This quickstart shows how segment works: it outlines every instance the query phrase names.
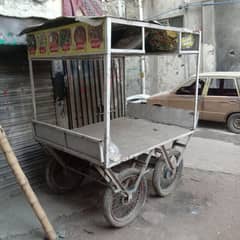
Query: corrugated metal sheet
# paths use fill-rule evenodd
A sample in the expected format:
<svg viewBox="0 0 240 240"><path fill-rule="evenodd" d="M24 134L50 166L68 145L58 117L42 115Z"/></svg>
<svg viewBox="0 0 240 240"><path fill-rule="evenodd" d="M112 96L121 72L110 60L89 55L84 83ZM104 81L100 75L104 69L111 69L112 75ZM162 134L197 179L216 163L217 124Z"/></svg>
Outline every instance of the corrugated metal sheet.
<svg viewBox="0 0 240 240"><path fill-rule="evenodd" d="M43 176L46 158L39 144L34 141L32 133L32 126L31 122L33 114L32 107L32 100L27 60L24 53L11 52L5 51L3 55L0 50L1 57L0 62L0 123L4 128L11 144L23 169L33 186L43 182ZM67 72L67 90L70 103L68 103L70 123L70 128L77 127L101 121L103 120L103 102L104 98L103 93L104 81L103 66L103 58L100 57L95 59L93 58L73 60L66 60L65 65ZM56 115L51 76L51 63L40 61L33 64L36 91L37 115L39 120L50 123L56 124ZM120 117L125 115L124 62L124 58L117 57L112 60L112 78L111 85L112 89L111 104L112 118ZM15 179L2 154L0 154L0 196L18 189Z"/></svg>
<svg viewBox="0 0 240 240"><path fill-rule="evenodd" d="M43 176L43 169L46 158L39 144L34 141L32 134L32 127L31 123L32 117L32 101L28 67L25 54L19 54L17 58L15 53L11 51L8 53L1 54L0 67L0 123L4 128L8 136L10 142L24 171L27 175L33 185L39 184L42 180ZM52 91L50 73L50 64L42 63L38 64L36 71L38 78L38 86L37 90L38 94L39 110L39 116L48 121L54 121L55 115ZM18 188L16 184L15 179L2 154L0 154L0 196L13 191Z"/></svg>

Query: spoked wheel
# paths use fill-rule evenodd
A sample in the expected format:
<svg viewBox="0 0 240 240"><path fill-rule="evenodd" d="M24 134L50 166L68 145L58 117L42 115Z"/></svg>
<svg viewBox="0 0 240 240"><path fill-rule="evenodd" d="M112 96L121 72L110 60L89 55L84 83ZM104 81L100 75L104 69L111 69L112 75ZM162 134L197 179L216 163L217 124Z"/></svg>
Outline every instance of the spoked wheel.
<svg viewBox="0 0 240 240"><path fill-rule="evenodd" d="M183 166L183 159L181 162L179 166L174 170L173 171L167 167L167 165L163 159L159 159L156 164L154 169L152 182L153 180L153 186L155 191L158 196L163 197L164 197L170 194L175 188L182 174ZM179 151L175 151L171 154L173 156L169 156L174 159L171 159L177 162L177 161L180 155Z"/></svg>
<svg viewBox="0 0 240 240"><path fill-rule="evenodd" d="M147 197L147 182L145 177L143 176L138 187L136 191L132 193L130 197L125 196L123 193L114 193L111 188L107 188L104 197L104 215L106 219L110 224L111 226L120 228L125 226L132 222L138 215L141 211L146 201ZM139 175L139 170L133 168L128 169L124 170L120 173L120 181L125 187L129 191L133 190L137 179Z"/></svg>
<svg viewBox="0 0 240 240"><path fill-rule="evenodd" d="M56 194L62 194L68 192L69 192L75 189L81 184L84 179L84 177L68 170L62 167L55 159L51 159L48 163L46 169L46 181L48 186L51 191L52 192Z"/></svg>

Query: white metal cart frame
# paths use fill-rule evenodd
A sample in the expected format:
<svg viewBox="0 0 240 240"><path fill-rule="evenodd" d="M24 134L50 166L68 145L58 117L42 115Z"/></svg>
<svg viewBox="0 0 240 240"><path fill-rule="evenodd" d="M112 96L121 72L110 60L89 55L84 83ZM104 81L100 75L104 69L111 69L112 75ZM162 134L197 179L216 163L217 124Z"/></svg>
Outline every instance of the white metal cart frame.
<svg viewBox="0 0 240 240"><path fill-rule="evenodd" d="M148 22L111 17L98 17L84 18L72 19L73 22L86 22L89 24L94 24L98 21L102 22L104 26L104 39L105 45L102 50L95 52L84 52L58 56L53 55L41 57L29 55L29 63L33 105L34 118L33 122L35 138L41 143L47 146L48 149L60 164L72 172L77 172L76 169L66 166L59 155L53 149L65 152L69 154L86 160L94 164L97 170L112 188L112 193L107 192L105 212L108 221L114 226L119 227L124 226L134 219L132 215L123 219L113 219L110 213L109 206L109 196L113 199L114 194L122 194L128 203L132 201L135 193L140 186L144 186L142 180L148 169L152 159L162 158L168 168L172 173L177 174L177 169L182 163L182 150L180 155L175 153L170 153L164 145L171 144L173 149L176 145L184 150L197 125L198 117L198 94L200 65L201 45L201 31L193 31L183 28L178 28L160 25ZM166 109L156 110L156 116L148 117L146 111L139 105L137 110L134 106L130 107L135 114L132 120L127 118L111 120L111 57L116 55L131 56L146 55L145 43L146 31L150 30L171 31L177 33L178 37L177 46L177 51L173 54L194 54L197 56L196 79L195 103L192 127L187 129L179 128L172 130L174 134L168 136L167 132L172 129L168 122L166 125L157 125L159 116L167 114L173 116L171 110ZM80 56L104 56L104 122L91 125L76 129L67 129L42 122L37 119L37 110L32 62L37 61L74 58ZM130 146L130 151L126 150L126 154L117 160L113 161L110 157L111 147L111 138L114 132L119 135L124 128L129 131L134 128L136 122L137 129L146 129L145 133L147 136L148 130L153 132L149 135L149 145L143 147L134 146ZM113 30L116 25L131 27L137 27L141 32L141 47L137 49L112 48L112 38ZM123 182L126 174L121 177L111 169L129 160L136 159L145 154L145 159L140 161L141 165L137 175L133 170L132 174L136 177L130 191ZM197 44L195 49L184 49L182 42L183 34L189 34L196 37ZM43 25L26 29L22 33L30 34L45 29L50 29L55 20L51 20ZM154 131L159 131L163 136L158 143L157 136ZM134 138L129 142L138 137L136 128L135 127ZM184 144L178 141L184 138L188 138ZM182 116L189 113L181 113L177 110L173 110ZM123 124L123 129L117 129L117 126ZM170 159L174 157L179 159L174 162ZM136 147L135 153L131 151L134 147ZM174 125L173 118L169 123ZM139 120L133 119L139 116ZM142 205L145 201L143 196ZM136 207L137 213L140 208ZM151 139L155 139L155 141L150 141ZM160 191L159 196L163 193ZM118 148L118 144L115 142ZM123 143L126 149L125 143Z"/></svg>

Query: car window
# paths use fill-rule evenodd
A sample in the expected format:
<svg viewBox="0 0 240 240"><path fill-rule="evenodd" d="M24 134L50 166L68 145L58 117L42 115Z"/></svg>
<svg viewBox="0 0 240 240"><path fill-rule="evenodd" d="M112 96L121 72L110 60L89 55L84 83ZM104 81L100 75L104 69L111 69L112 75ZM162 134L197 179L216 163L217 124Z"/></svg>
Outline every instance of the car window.
<svg viewBox="0 0 240 240"><path fill-rule="evenodd" d="M178 89L176 92L177 95L193 95L195 94L196 82L197 81L193 80L189 82L188 82ZM198 92L199 90L199 95L203 95L202 94L204 87L205 83L205 79L199 79L199 87Z"/></svg>
<svg viewBox="0 0 240 240"><path fill-rule="evenodd" d="M208 95L211 96L238 96L237 91L234 79L211 79L208 91Z"/></svg>

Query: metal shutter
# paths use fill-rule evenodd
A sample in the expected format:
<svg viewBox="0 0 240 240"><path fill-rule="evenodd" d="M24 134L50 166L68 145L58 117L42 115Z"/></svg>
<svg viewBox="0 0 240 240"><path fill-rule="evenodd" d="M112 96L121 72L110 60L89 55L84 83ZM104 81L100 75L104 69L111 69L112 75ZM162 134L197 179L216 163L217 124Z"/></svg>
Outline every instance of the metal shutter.
<svg viewBox="0 0 240 240"><path fill-rule="evenodd" d="M4 128L8 136L10 142L24 171L33 185L37 185L43 181L43 169L46 158L39 144L34 141L32 134L32 127L31 123L32 117L32 105L31 92L27 59L25 53L25 49L13 48L7 50L9 51L0 52L0 123ZM38 66L36 74L40 83L37 90L39 94L40 113L43 118L46 116L55 118L55 114L50 73L51 64L40 62ZM15 179L2 154L0 152L0 196L7 195L14 191L18 190ZM49 115L50 111L54 114Z"/></svg>

